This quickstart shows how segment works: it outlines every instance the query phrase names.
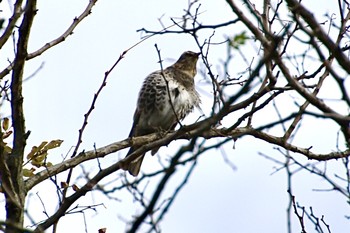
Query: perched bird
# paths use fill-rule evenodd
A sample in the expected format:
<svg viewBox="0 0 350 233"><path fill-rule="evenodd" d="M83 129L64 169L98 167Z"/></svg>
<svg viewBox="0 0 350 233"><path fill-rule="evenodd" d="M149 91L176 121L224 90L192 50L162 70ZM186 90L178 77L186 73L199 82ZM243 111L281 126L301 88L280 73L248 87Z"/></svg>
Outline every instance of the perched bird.
<svg viewBox="0 0 350 233"><path fill-rule="evenodd" d="M196 53L189 51L183 53L177 61L172 65L163 70L156 71L147 76L144 81L138 97L137 106L134 115L132 128L128 137L134 137L141 136L161 131L174 130L179 120L181 120L192 111L195 106L199 108L200 100L199 95L195 89L194 80L196 73L196 64L200 53ZM144 156L144 154L128 164L127 169L131 175L136 176L138 175ZM126 156L128 156L138 148L132 146ZM157 152L159 148L152 150L152 156Z"/></svg>

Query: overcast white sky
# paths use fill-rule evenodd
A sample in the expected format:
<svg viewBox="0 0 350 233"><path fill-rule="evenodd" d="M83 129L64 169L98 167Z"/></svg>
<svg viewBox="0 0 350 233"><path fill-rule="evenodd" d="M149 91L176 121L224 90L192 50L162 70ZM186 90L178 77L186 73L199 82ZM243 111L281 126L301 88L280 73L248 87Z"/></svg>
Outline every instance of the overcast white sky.
<svg viewBox="0 0 350 233"><path fill-rule="evenodd" d="M43 68L31 79L24 84L24 98L27 129L31 131L27 150L45 140L60 139L64 140L63 145L50 154L50 161L61 161L61 155L66 155L77 140L78 130L82 125L84 113L88 110L93 96L107 71L123 51L139 41L141 35L135 31L143 27L153 30L162 29L158 20L161 16L165 26L172 24L169 18L183 15L183 11L187 6L188 0L109 1L100 0L93 9L91 15L82 23L66 41L45 53L41 57L28 62L26 68L27 77L43 63ZM235 150L231 150L233 143L227 146L226 151L237 170L232 170L224 161L221 155L214 151L201 157L195 172L187 186L180 194L161 226L163 231L168 233L185 232L268 232L273 233L286 232L286 208L288 201L285 171L271 175L275 170L276 165L258 155L258 151L283 159L280 155L267 144L248 137L237 141ZM169 65L185 50L198 50L191 36L174 34L154 37L142 43L129 52L109 77L107 86L99 98L84 135L82 149L91 150L94 144L98 147L126 138L129 133L138 92L143 80L150 72L159 69L158 58L153 44L157 43L165 60L164 65ZM346 201L342 196L327 192L314 192L314 188L329 188L318 178L302 172L295 177L294 193L301 205L312 206L318 216L324 215L333 232L345 232L350 226L344 215L350 215ZM47 0L38 2L38 11L31 36L29 50L33 51L60 35L85 8L87 1L75 1L65 0L57 1ZM96 213L87 212L88 224L88 232L97 232L98 228L106 227L108 232L124 232L125 224L120 218L129 219L135 213L130 193L118 198L123 202L110 202L99 195L88 194L79 204L104 203L105 207L98 208ZM200 20L205 23L213 24L235 19L235 15L228 8L223 0L203 0L201 9L202 13ZM74 232L84 232L83 216L79 214L63 217L58 232ZM50 214L56 209L56 202L51 200L52 194L45 193L48 188L41 186L33 191L41 196ZM216 42L222 41L225 35L233 35L242 31L242 27L239 24L217 31L214 38ZM312 6L315 12L321 12L320 18L324 12L321 7L337 14L336 4L323 0ZM38 221L45 218L37 198L34 194L28 206L31 211L36 208L37 213L33 214ZM225 47L213 47L210 57L214 63L225 51ZM321 150L334 146L336 142L323 138L316 138ZM107 166L125 155L124 151L120 154L110 155L101 162ZM1 68L6 67L6 59L14 56L9 45L6 56L2 53L0 63ZM146 171L152 168L152 161L155 157L147 156L142 168ZM8 8L7 1L0 3L0 9L6 13ZM164 154L172 153L171 147L161 149ZM187 121L191 122L199 116L197 111ZM173 191L178 177L173 180L169 189ZM293 232L300 232L295 218ZM205 111L208 99L203 96ZM320 130L326 130L327 126L318 125ZM55 189L48 182L46 186ZM93 162L89 166L97 166ZM310 137L305 132L305 138Z"/></svg>

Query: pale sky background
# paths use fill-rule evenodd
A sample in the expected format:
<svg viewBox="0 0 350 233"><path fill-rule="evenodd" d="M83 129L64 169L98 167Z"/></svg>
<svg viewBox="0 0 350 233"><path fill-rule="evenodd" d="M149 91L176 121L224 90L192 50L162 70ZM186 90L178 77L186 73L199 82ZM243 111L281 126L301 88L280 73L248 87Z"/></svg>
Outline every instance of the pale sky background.
<svg viewBox="0 0 350 233"><path fill-rule="evenodd" d="M162 17L162 22L167 26L171 24L169 18L182 16L188 4L187 0L112 1L100 0L92 10L92 14L79 25L72 35L65 42L46 52L42 56L28 62L26 66L26 76L30 75L44 62L43 68L31 79L24 84L24 99L27 129L32 131L27 144L27 150L45 140L61 139L65 141L61 147L51 152L48 160L59 162L76 143L79 129L94 95L102 81L104 74L117 59L122 52L140 40L141 34L135 31L143 27L152 30L162 29L157 19ZM249 137L245 137L236 141L236 149L232 150L233 144L229 143L225 149L236 169L232 170L217 151L212 151L200 157L198 165L187 186L183 189L161 225L162 232L170 233L183 232L242 232L246 233L263 232L275 233L286 232L286 210L288 199L285 171L281 171L272 175L276 168L275 164L258 155L259 151L282 160L282 156L268 144ZM165 66L169 65L185 50L198 50L191 36L183 34L174 34L154 37L142 43L130 51L110 75L107 85L99 98L84 135L81 149L92 150L94 143L99 147L124 139L128 136L131 125L138 92L144 78L153 71L159 69L158 58L153 44L157 43L161 51ZM306 207L312 206L316 215L320 218L323 214L333 233L349 232L350 224L343 216L350 214L345 198L332 192L316 192L312 189L326 189L330 187L319 178L302 172L294 176L294 192L298 202ZM79 15L86 6L87 1L54 0L38 1L38 13L35 19L30 41L29 52L34 51L64 32L75 16ZM111 202L99 195L90 193L80 201L79 205L104 203L105 207L98 207L96 212L86 211L88 232L96 232L100 228L106 227L108 232L125 232L125 224L120 218L130 220L135 211L130 193L125 193L119 197L122 202ZM41 196L49 213L53 214L56 207L56 203L53 184L47 182L34 189L28 207L37 221L46 219L35 192ZM200 21L209 24L225 22L236 18L223 0L202 0ZM313 134L305 132L299 142L301 146L314 145L317 151L328 151L335 148L335 138L318 138ZM84 232L83 214L63 216L58 232ZM326 11L338 14L334 1L322 0L309 5L320 19ZM231 36L241 32L243 27L239 24L216 30L214 40L218 42L223 41L226 34ZM226 46L213 46L209 57L214 64L225 54ZM120 154L113 154L101 160L103 166L108 166L126 154L123 150ZM12 47L8 46L6 51L1 53L0 68L6 67L6 58L13 58ZM142 169L150 172L156 157L147 156ZM331 135L335 135L328 124L316 125L319 132L329 130ZM176 188L176 180L180 180L183 176L176 176L169 184L167 193ZM161 153L170 154L176 149L176 143L168 148L162 148ZM202 95L204 112L208 112L210 100ZM185 121L191 123L200 116L197 110ZM8 12L8 1L3 1L0 6L4 13ZM299 224L294 217L293 232L300 232ZM237 62L237 73L244 70L245 66ZM329 168L337 170L338 166L333 163L328 163ZM208 29L201 40L213 32ZM313 232L313 226L307 225L308 231ZM88 166L98 166L93 160ZM75 175L79 175L80 169L76 168ZM312 120L303 123L312 124ZM7 111L2 109L1 114ZM195 79L200 83L200 78Z"/></svg>

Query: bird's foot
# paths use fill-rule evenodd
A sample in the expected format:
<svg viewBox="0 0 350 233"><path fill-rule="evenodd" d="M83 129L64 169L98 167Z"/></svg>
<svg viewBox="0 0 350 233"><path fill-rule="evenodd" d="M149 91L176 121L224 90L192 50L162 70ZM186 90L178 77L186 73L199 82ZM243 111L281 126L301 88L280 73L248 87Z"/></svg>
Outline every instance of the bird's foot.
<svg viewBox="0 0 350 233"><path fill-rule="evenodd" d="M173 130L165 130L161 128L157 128L156 133L157 133L157 137L162 138L167 134Z"/></svg>

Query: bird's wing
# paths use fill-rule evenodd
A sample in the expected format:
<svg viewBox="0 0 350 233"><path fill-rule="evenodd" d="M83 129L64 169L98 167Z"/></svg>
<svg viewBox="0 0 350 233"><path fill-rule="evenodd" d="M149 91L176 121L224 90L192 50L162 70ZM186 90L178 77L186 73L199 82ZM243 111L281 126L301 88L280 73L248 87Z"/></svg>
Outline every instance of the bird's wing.
<svg viewBox="0 0 350 233"><path fill-rule="evenodd" d="M147 76L143 84L139 93L136 110L135 111L133 120L134 120L132 128L130 132L129 137L134 136L140 136L151 133L149 128L147 128L147 122L151 116L153 112L154 112L160 107L157 104L161 95L160 91L166 91L166 85L164 79L162 75L159 71L156 71Z"/></svg>
<svg viewBox="0 0 350 233"><path fill-rule="evenodd" d="M137 107L134 114L133 120L133 124L129 134L129 137L138 136L134 134L136 133L135 131L137 127L140 117L140 111L138 107Z"/></svg>

